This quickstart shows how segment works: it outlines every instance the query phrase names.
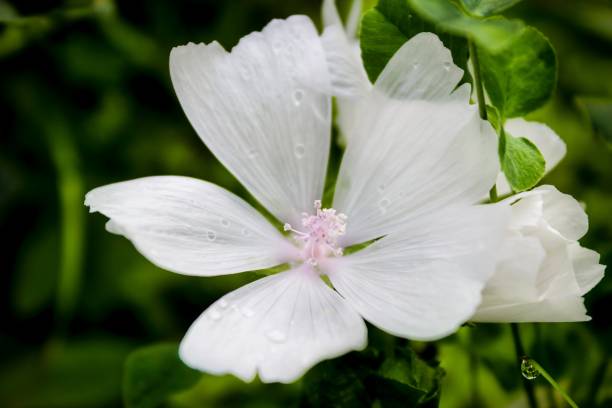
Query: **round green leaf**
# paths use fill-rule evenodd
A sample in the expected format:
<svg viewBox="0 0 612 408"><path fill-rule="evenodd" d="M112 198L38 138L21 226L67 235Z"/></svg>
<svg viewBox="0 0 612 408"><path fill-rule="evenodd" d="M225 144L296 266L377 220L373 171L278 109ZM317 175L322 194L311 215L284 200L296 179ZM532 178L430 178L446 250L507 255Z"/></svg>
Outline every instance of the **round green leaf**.
<svg viewBox="0 0 612 408"><path fill-rule="evenodd" d="M153 408L161 406L170 395L194 386L201 377L200 373L184 365L178 357L178 345L173 343L166 343L145 347L135 351L128 356L124 369L123 392L125 406L129 408Z"/></svg>
<svg viewBox="0 0 612 408"><path fill-rule="evenodd" d="M478 48L480 63L481 73L487 93L492 103L500 112L503 118L523 116L540 107L551 97L556 83L557 73L557 62L554 49L546 37L535 28L527 27L506 47L498 52L492 53L483 48Z"/></svg>
<svg viewBox="0 0 612 408"><path fill-rule="evenodd" d="M525 138L521 137L517 137L504 133L500 139L500 157L502 170L513 190L517 192L527 190L535 186L545 174L545 161L542 155L538 149L532 142Z"/></svg>

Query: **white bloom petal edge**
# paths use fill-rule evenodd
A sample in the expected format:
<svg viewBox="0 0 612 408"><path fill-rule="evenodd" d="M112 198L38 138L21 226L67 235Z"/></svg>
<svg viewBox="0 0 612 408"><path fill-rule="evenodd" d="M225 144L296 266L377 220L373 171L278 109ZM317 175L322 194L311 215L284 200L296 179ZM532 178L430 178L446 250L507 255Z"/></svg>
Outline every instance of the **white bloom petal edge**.
<svg viewBox="0 0 612 408"><path fill-rule="evenodd" d="M180 346L180 357L188 366L214 374L232 374L245 381L252 381L257 373L263 382L293 382L318 362L341 355L349 351L363 349L367 342L367 330L362 318L334 291L323 282L318 275L304 268L299 268L260 279L225 296L208 308L189 329Z"/></svg>
<svg viewBox="0 0 612 408"><path fill-rule="evenodd" d="M181 274L207 276L221 275L267 268L281 264L292 257L295 249L267 220L239 197L213 184L188 177L170 176L158 176L127 181L96 188L86 195L85 204L90 207L90 212L99 212L110 218L106 228L111 232L120 234L131 240L137 249L148 259L159 267Z"/></svg>

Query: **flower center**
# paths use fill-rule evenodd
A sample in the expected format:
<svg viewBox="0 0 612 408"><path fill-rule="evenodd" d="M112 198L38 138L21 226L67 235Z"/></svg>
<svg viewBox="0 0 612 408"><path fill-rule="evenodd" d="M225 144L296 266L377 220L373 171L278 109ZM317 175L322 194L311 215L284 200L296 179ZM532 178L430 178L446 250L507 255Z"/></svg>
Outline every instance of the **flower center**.
<svg viewBox="0 0 612 408"><path fill-rule="evenodd" d="M330 255L339 256L343 255L343 250L338 244L338 238L345 234L347 216L341 213L337 213L335 209L331 208L321 208L321 200L314 201L315 214L311 215L307 213L302 214L302 230L295 229L288 223L284 224L284 230L292 232L295 240L301 244L302 250L302 257L305 261L314 266L318 265L320 259Z"/></svg>

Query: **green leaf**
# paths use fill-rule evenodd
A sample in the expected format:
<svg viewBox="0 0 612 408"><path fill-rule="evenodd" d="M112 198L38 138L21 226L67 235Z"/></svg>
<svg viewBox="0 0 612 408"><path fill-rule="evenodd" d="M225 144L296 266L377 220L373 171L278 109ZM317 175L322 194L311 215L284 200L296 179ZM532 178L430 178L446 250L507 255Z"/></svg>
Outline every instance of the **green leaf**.
<svg viewBox="0 0 612 408"><path fill-rule="evenodd" d="M379 399L383 407L399 407L407 406L437 407L440 395L440 384L445 371L438 367L432 367L417 357L415 353L407 347L396 348L394 355L386 358L372 381L376 388Z"/></svg>
<svg viewBox="0 0 612 408"><path fill-rule="evenodd" d="M521 31L524 27L524 23L518 20L510 20L499 16L495 17L482 18L469 15L462 10L454 3L448 0L403 0L408 2L414 11L422 18L434 24L450 33L470 39L480 46L491 52L495 52L505 48L508 44L512 43L515 37L519 35Z"/></svg>
<svg viewBox="0 0 612 408"><path fill-rule="evenodd" d="M152 408L161 406L170 395L194 386L201 377L200 373L184 365L178 357L178 345L173 343L166 343L145 347L135 351L128 356L124 369L123 392L125 406L129 408Z"/></svg>
<svg viewBox="0 0 612 408"><path fill-rule="evenodd" d="M501 134L499 150L502 170L513 190L517 192L527 190L535 186L545 174L545 161L542 155L534 144L526 138L520 137L515 137L506 133Z"/></svg>
<svg viewBox="0 0 612 408"><path fill-rule="evenodd" d="M391 58L402 45L415 35L421 32L432 32L437 34L443 42L451 51L455 64L464 70L465 74L463 80L467 81L469 77L466 67L467 63L467 43L465 39L449 34L439 27L420 18L410 7L406 0L380 0L376 7L365 13L361 23L360 42L365 69L373 83Z"/></svg>
<svg viewBox="0 0 612 408"><path fill-rule="evenodd" d="M513 6L523 0L461 0L464 7L472 14L479 16L488 16L498 14L503 11Z"/></svg>
<svg viewBox="0 0 612 408"><path fill-rule="evenodd" d="M578 103L587 114L594 131L603 138L609 147L612 147L612 98L588 98L584 97L576 99Z"/></svg>
<svg viewBox="0 0 612 408"><path fill-rule="evenodd" d="M488 95L493 105L498 108L503 118L522 116L542 106L551 96L554 90L557 74L557 62L555 52L547 38L537 30L531 27L526 27L520 35L505 48L497 53L491 53L482 48L478 48L482 78Z"/></svg>

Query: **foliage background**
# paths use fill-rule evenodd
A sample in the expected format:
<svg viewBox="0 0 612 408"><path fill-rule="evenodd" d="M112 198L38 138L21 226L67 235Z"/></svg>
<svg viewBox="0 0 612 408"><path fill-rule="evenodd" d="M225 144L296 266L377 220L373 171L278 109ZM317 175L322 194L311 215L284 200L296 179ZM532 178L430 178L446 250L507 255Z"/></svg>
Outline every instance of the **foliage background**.
<svg viewBox="0 0 612 408"><path fill-rule="evenodd" d="M167 66L170 48L184 43L217 40L228 49L249 32L260 29L271 19L301 13L319 21L319 1L241 0L123 1L101 0L0 0L0 229L3 243L0 247L0 407L96 407L121 406L122 373L126 355L139 347L163 341L177 342L195 318L217 297L256 277L246 274L213 278L186 277L165 272L148 263L125 239L104 232L104 216L88 214L82 203L85 192L98 185L150 175L175 174L207 179L250 199L234 178L219 164L190 128L172 91ZM600 133L595 132L577 99L581 97L612 97L612 2L604 0L526 0L504 14L523 19L549 36L559 55L559 83L554 98L531 118L548 123L568 144L568 155L545 180L584 202L592 225L582 244L601 253L603 264L612 264L612 152ZM586 298L593 321L587 323L522 325L528 351L584 406L612 406L611 326L612 282L606 277ZM426 360L439 359L446 373L442 386L442 407L521 405L521 387L508 326L484 324L461 329L457 334L432 345L413 343L412 347ZM311 393L307 380L289 386L253 384L246 385L231 377L203 376L196 387L173 396L166 404L176 407L287 406L305 404L304 393ZM535 380L540 398L551 406L563 406L543 381ZM349 384L346 394L355 395L346 377L349 369L328 381L331 392ZM338 395L334 402L342 402L347 395ZM394 341L373 330L384 341Z"/></svg>

